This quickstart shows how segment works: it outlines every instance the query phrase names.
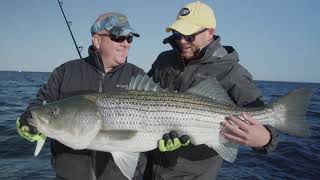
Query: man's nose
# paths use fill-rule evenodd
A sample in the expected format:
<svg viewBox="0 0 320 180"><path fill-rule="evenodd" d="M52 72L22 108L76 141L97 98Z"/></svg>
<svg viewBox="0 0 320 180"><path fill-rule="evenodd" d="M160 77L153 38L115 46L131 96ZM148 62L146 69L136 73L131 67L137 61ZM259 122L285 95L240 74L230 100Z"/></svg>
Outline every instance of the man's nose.
<svg viewBox="0 0 320 180"><path fill-rule="evenodd" d="M180 44L190 43L184 38L186 37L182 36L181 36L181 38L177 40Z"/></svg>

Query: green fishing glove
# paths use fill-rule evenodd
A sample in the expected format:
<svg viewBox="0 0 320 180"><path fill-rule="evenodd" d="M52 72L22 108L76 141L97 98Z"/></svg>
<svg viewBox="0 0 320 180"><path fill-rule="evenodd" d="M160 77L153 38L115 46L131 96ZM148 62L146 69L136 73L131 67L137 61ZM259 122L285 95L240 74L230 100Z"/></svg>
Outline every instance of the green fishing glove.
<svg viewBox="0 0 320 180"><path fill-rule="evenodd" d="M183 135L180 137L179 138L177 132L173 131L169 132L171 133L167 133L163 135L162 139L159 140L158 144L158 148L160 152L164 152L173 151L178 149L181 147L188 146L190 143L190 137L187 135Z"/></svg>
<svg viewBox="0 0 320 180"><path fill-rule="evenodd" d="M17 131L20 136L25 139L31 142L37 141L40 140L44 140L45 138L46 137L39 132L37 130L34 126L30 125L27 118L23 115L17 119L16 124Z"/></svg>

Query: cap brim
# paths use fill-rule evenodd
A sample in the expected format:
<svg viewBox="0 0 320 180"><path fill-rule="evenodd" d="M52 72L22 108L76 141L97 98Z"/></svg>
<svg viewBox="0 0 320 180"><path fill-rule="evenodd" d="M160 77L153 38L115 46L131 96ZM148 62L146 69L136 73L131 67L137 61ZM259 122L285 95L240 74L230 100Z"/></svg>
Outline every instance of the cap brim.
<svg viewBox="0 0 320 180"><path fill-rule="evenodd" d="M113 28L109 30L106 28L110 33L115 35L118 36L126 36L131 35L137 37L141 36L132 29L133 28L127 27L123 27L121 28Z"/></svg>
<svg viewBox="0 0 320 180"><path fill-rule="evenodd" d="M140 37L141 36L137 33L131 32L132 35L136 37Z"/></svg>
<svg viewBox="0 0 320 180"><path fill-rule="evenodd" d="M137 37L141 36L137 33L131 28L124 28L120 35L118 36L125 36L132 35L136 37Z"/></svg>
<svg viewBox="0 0 320 180"><path fill-rule="evenodd" d="M182 34L186 35L190 35L195 33L203 29L204 28L190 23L184 20L180 19L178 20L176 20L173 24L166 28L166 32L172 32L170 31L175 30L181 33Z"/></svg>

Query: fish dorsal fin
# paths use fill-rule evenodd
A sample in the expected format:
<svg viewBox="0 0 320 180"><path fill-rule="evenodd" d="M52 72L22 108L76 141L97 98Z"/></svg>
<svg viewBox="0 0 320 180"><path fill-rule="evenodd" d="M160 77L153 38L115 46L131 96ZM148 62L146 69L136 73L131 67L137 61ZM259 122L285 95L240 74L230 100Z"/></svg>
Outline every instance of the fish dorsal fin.
<svg viewBox="0 0 320 180"><path fill-rule="evenodd" d="M130 180L133 178L135 171L136 168L138 163L139 157L140 154L135 152L111 152L111 153L116 164L119 168L123 174L125 176Z"/></svg>
<svg viewBox="0 0 320 180"><path fill-rule="evenodd" d="M187 90L188 93L195 94L213 99L219 102L230 105L235 106L236 106L234 102L231 100L229 96L221 85L215 78L211 77L198 83L197 85Z"/></svg>
<svg viewBox="0 0 320 180"><path fill-rule="evenodd" d="M133 76L130 81L129 86L127 89L128 90L134 90L135 89L137 85L136 84L140 83L141 76L139 73L137 76Z"/></svg>
<svg viewBox="0 0 320 180"><path fill-rule="evenodd" d="M127 90L136 90L153 91L163 91L165 90L161 88L159 83L154 82L152 77L147 76L149 75L143 75L139 74L136 76L131 78L131 80L129 84L129 86Z"/></svg>

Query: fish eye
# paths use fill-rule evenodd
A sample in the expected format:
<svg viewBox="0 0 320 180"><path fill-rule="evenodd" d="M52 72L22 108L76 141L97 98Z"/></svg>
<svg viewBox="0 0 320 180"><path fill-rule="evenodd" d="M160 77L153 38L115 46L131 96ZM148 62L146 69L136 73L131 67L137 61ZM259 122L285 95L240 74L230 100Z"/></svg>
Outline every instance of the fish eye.
<svg viewBox="0 0 320 180"><path fill-rule="evenodd" d="M50 115L54 116L58 115L59 111L59 108L54 106L54 107L51 108L49 114L50 112Z"/></svg>

